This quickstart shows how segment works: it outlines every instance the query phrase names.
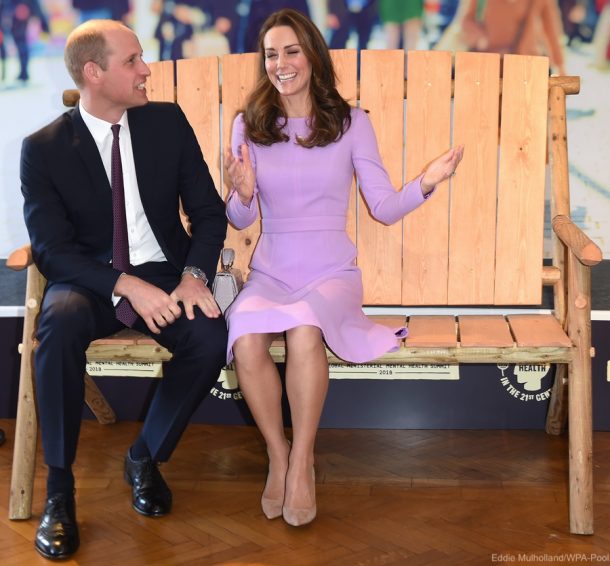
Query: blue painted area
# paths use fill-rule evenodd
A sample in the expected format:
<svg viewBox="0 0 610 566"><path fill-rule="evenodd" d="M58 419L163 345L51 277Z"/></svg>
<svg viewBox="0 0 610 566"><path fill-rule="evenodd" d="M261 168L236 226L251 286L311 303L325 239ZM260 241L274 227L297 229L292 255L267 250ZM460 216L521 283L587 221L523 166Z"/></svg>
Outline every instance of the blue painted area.
<svg viewBox="0 0 610 566"><path fill-rule="evenodd" d="M567 120L576 120L582 118L586 118L594 116L596 113L596 109L585 109L587 110L579 109L566 109L566 116Z"/></svg>
<svg viewBox="0 0 610 566"><path fill-rule="evenodd" d="M610 188L604 186L592 178L587 174L576 166L570 162L569 167L569 173L579 180L584 183L587 187L592 189L606 198L610 199Z"/></svg>

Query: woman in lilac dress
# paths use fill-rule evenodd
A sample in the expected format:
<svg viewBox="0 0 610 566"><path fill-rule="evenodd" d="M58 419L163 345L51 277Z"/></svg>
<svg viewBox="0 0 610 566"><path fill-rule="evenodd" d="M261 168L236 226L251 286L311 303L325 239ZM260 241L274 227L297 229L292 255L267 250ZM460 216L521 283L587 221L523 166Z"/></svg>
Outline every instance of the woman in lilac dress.
<svg viewBox="0 0 610 566"><path fill-rule="evenodd" d="M365 111L349 106L337 92L331 59L322 35L310 20L294 10L285 9L271 15L261 29L259 46L263 61L261 76L242 114L238 115L233 125L232 148L226 150L225 165L232 188L227 204L228 219L239 229L249 226L262 214L262 233L251 263L252 271L243 289L226 313L229 329L228 362L234 360L240 387L267 445L269 470L261 501L263 511L269 519L281 516L294 527L312 521L316 515L314 465L314 442L328 386L328 366L324 343L341 358L355 363L370 360L398 347L398 338L389 328L371 323L362 312L362 276L355 264L356 250L346 232L346 218L351 184L355 170L364 196L374 217L385 223L393 223L424 202L436 185L452 174L461 159L463 148L452 149L431 163L425 172L398 192L392 186L379 156L373 128ZM276 366L269 354L269 345L277 333L285 333L287 351L286 366L286 386L292 421L292 445L284 434L281 404L282 387Z"/></svg>

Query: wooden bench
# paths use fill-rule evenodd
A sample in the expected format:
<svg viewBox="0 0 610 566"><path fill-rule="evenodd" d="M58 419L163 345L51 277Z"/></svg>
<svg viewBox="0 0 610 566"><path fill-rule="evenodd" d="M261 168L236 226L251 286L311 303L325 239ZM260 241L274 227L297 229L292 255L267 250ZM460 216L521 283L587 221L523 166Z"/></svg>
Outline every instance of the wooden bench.
<svg viewBox="0 0 610 566"><path fill-rule="evenodd" d="M354 184L347 229L358 248L358 263L363 273L366 306L444 307L443 312L494 307L487 315L418 315L383 317L388 324L408 324L410 333L400 349L375 361L386 364L423 363L441 364L478 363L558 363L547 427L548 432L558 433L569 414L570 532L584 534L593 533L590 289L590 267L601 260L600 250L570 221L565 96L579 92L579 77L549 77L547 58L506 55L482 54L416 51L409 54L408 79L403 81L403 51L363 51L359 75L355 50L333 51L342 96L369 110L386 167L396 188L417 175L425 164L454 144L465 144L465 157L456 175L437 190L430 201L396 225L386 227L372 220ZM153 63L148 92L153 100L178 101L193 126L214 180L227 196L221 179L223 147L228 144L232 121L254 83L260 63L255 53L184 60L173 62ZM36 441L36 424L32 369L33 334L44 283L25 248L16 252L8 262L15 267L29 266L16 438L9 514L12 519L30 517ZM145 361L168 359L169 354L151 339L126 333L93 343L88 352L88 360L111 359ZM241 232L230 229L226 244L237 251L237 266L245 273L261 227L257 224ZM553 233L552 265L543 266L546 179L549 179ZM540 307L543 284L553 287L554 313L503 314L510 307ZM88 377L87 399L102 421L112 421L114 417ZM283 342L275 342L270 351L277 362L285 360ZM329 351L329 362L341 362Z"/></svg>

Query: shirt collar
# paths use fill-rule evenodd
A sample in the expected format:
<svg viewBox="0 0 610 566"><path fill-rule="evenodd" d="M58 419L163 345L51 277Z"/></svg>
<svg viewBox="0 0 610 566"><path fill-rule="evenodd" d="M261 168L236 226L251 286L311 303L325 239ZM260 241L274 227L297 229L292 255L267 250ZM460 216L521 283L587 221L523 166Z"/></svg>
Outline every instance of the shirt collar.
<svg viewBox="0 0 610 566"><path fill-rule="evenodd" d="M101 144L109 134L111 136L111 131L110 127L112 123L106 121L96 117L89 113L79 101L79 109L82 117L94 140L97 144ZM127 112L125 111L117 123L121 125L121 130L125 130L129 131L127 116Z"/></svg>

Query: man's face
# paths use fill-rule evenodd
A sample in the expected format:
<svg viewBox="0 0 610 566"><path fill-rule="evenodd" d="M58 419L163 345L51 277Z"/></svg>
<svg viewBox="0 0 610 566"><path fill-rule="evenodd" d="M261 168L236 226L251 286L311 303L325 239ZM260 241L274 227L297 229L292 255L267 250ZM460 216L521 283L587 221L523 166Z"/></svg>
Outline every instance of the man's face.
<svg viewBox="0 0 610 566"><path fill-rule="evenodd" d="M142 58L142 49L136 36L130 30L110 30L105 32L106 39L109 50L107 61L106 70L100 70L101 79L96 94L97 101L108 109L121 114L128 108L145 105L148 101L145 85L146 79L150 74L150 70Z"/></svg>

